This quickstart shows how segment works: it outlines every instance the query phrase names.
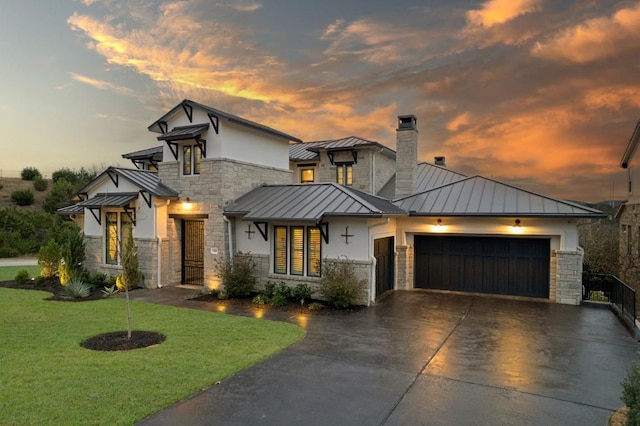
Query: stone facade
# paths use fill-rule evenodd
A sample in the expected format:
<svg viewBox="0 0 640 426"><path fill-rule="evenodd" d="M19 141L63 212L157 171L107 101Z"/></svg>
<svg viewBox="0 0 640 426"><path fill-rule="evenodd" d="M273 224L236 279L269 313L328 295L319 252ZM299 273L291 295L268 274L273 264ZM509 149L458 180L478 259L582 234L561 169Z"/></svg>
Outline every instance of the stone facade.
<svg viewBox="0 0 640 426"><path fill-rule="evenodd" d="M332 165L325 151L320 151L320 161L318 169L318 177L317 182L337 182L337 168L336 164L343 163L353 163L353 177L352 188L365 192L376 194L388 181L395 172L395 159L385 154L380 153L380 148L357 149L357 163L354 162L353 154L349 151L334 152L334 164Z"/></svg>
<svg viewBox="0 0 640 426"><path fill-rule="evenodd" d="M264 183L273 184L287 184L291 182L291 171L272 168L226 159L202 159L200 175L190 176L181 176L180 163L176 161L160 163L158 172L164 184L178 191L182 200L189 198L192 204L188 211L181 202L171 203L168 208L168 215L176 217L168 219L167 242L169 246L167 264L170 284L180 283L182 258L181 249L181 218L207 216L204 220L204 277L205 285L210 288L218 288L219 280L215 271L216 261L224 259L229 253L229 242L228 227L223 216L223 208L232 201L254 188Z"/></svg>
<svg viewBox="0 0 640 426"><path fill-rule="evenodd" d="M406 290L414 288L414 265L413 246L396 246L396 290Z"/></svg>
<svg viewBox="0 0 640 426"><path fill-rule="evenodd" d="M570 251L554 251L557 260L555 301L559 303L566 304L579 305L582 300L582 260L583 256L580 252Z"/></svg>
<svg viewBox="0 0 640 426"><path fill-rule="evenodd" d="M399 126L397 130L396 155L396 187L395 194L396 198L410 195L415 193L418 145L418 131L415 126L415 117L411 116L401 116L399 119Z"/></svg>

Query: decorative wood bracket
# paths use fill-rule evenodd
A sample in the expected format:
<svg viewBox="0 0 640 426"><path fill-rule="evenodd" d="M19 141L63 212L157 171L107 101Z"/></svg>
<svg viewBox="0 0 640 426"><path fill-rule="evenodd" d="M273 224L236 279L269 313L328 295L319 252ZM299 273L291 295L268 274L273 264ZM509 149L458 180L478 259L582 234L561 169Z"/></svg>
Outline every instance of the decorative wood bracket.
<svg viewBox="0 0 640 426"><path fill-rule="evenodd" d="M353 159L355 164L357 164L358 157L358 153L355 149L351 151Z"/></svg>
<svg viewBox="0 0 640 426"><path fill-rule="evenodd" d="M327 222L319 222L318 225L322 237L326 244L329 244L329 223Z"/></svg>
<svg viewBox="0 0 640 426"><path fill-rule="evenodd" d="M152 205L151 203L152 201L152 196L148 191L140 190L139 192L142 197L148 206L150 209Z"/></svg>
<svg viewBox="0 0 640 426"><path fill-rule="evenodd" d="M107 173L109 177L114 184L117 189L119 186L119 175L110 170Z"/></svg>
<svg viewBox="0 0 640 426"><path fill-rule="evenodd" d="M214 129L216 134L219 134L219 117L211 113L209 113L207 114Z"/></svg>
<svg viewBox="0 0 640 426"><path fill-rule="evenodd" d="M158 121L158 125L162 133L163 134L167 133L168 129L168 123L165 121Z"/></svg>
<svg viewBox="0 0 640 426"><path fill-rule="evenodd" d="M98 223L100 226L101 224L101 210L99 207L95 207L91 208L90 206L89 210ZM96 213L97 210L97 215Z"/></svg>
<svg viewBox="0 0 640 426"><path fill-rule="evenodd" d="M202 139L201 140L199 136L198 135L195 139L196 144L200 149L203 158L206 158L206 140Z"/></svg>
<svg viewBox="0 0 640 426"><path fill-rule="evenodd" d="M190 123L192 123L193 113L193 107L190 105L184 102L181 104L188 118Z"/></svg>
<svg viewBox="0 0 640 426"><path fill-rule="evenodd" d="M136 226L136 213L135 215L136 210L135 207L125 206L124 208L124 212L128 215L133 225Z"/></svg>
<svg viewBox="0 0 640 426"><path fill-rule="evenodd" d="M178 160L178 144L175 142L167 141L167 145L168 145L176 161Z"/></svg>
<svg viewBox="0 0 640 426"><path fill-rule="evenodd" d="M88 199L88 193L84 192L77 194L79 198L83 201L87 199Z"/></svg>
<svg viewBox="0 0 640 426"><path fill-rule="evenodd" d="M327 155L330 161L331 165L334 165L334 154L333 152L327 151Z"/></svg>
<svg viewBox="0 0 640 426"><path fill-rule="evenodd" d="M268 241L268 222L253 222L253 223L256 227L262 236L265 241Z"/></svg>

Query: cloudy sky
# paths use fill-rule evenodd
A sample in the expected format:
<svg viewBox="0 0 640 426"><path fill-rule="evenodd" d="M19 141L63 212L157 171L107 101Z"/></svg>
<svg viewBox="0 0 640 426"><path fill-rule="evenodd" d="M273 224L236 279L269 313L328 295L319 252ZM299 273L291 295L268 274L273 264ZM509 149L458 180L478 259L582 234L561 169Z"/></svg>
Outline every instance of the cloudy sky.
<svg viewBox="0 0 640 426"><path fill-rule="evenodd" d="M2 133L1 174L6 177L29 165L49 174L62 166L128 165L119 155L159 144L146 127L185 97L273 127L308 141L357 135L395 148L396 115L414 114L418 117L420 160L431 161L435 155L445 155L448 167L466 174L481 174L555 197L596 201L615 197L624 198L624 172L618 165L640 113L640 2L621 0L365 0L339 1L245 0L127 1L99 0L0 0L0 129Z"/></svg>

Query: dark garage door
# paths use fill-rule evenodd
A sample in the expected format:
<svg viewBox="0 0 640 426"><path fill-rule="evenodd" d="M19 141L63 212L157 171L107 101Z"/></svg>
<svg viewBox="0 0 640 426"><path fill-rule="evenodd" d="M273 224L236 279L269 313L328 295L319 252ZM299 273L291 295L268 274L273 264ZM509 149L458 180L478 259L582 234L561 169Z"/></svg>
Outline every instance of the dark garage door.
<svg viewBox="0 0 640 426"><path fill-rule="evenodd" d="M549 279L550 239L484 237L415 236L414 242L415 252L415 288L421 288L546 298L549 296Z"/></svg>

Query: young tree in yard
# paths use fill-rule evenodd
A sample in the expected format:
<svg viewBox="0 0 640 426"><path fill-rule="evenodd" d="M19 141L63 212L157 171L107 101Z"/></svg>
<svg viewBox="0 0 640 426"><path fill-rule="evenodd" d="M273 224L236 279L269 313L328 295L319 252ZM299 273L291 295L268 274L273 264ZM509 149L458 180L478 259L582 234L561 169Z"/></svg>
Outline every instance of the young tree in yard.
<svg viewBox="0 0 640 426"><path fill-rule="evenodd" d="M121 277L122 284L124 288L126 299L127 325L127 338L131 340L131 335L132 331L131 326L129 288L134 288L138 286L141 278L141 273L139 269L139 263L137 253L137 249L133 237L132 227L128 227L125 237L125 242L122 254L123 271Z"/></svg>
<svg viewBox="0 0 640 426"><path fill-rule="evenodd" d="M584 259L585 270L601 273L617 274L619 263L619 249L618 224L607 219L601 219L584 226L579 226L579 240L580 246L585 250Z"/></svg>

